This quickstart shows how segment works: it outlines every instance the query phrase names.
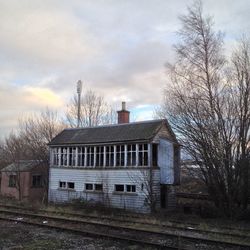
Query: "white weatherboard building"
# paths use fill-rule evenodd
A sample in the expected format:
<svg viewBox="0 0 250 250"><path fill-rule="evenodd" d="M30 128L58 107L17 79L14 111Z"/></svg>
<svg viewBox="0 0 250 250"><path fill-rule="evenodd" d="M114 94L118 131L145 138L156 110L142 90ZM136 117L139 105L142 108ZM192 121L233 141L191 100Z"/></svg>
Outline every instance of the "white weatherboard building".
<svg viewBox="0 0 250 250"><path fill-rule="evenodd" d="M118 112L118 124L112 125L94 127L70 129L65 129L50 142L50 164L49 187L49 201L54 202L68 202L74 199L83 199L90 202L97 202L113 207L132 210L138 212L149 212L155 208L166 208L173 205L175 199L174 185L179 184L180 175L179 156L180 147L175 136L166 120L156 120L141 122L129 123L129 113L125 108L125 104L123 104L123 109Z"/></svg>

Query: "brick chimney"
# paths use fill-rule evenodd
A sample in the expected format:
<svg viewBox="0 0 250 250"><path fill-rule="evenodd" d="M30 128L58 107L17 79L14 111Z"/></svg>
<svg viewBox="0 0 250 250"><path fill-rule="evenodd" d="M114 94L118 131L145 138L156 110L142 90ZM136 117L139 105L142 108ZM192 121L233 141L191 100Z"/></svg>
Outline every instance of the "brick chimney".
<svg viewBox="0 0 250 250"><path fill-rule="evenodd" d="M129 123L129 120L130 112L126 110L126 102L122 102L122 109L123 110L117 111L118 115L118 124Z"/></svg>

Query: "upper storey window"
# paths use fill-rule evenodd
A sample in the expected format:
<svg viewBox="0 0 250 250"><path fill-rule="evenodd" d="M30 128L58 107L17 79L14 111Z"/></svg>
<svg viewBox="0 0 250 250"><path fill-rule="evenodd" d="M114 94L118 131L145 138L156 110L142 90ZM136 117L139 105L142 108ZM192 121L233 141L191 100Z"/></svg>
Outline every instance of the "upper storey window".
<svg viewBox="0 0 250 250"><path fill-rule="evenodd" d="M86 155L87 159L87 166L94 166L94 155L95 151L93 146L89 147L87 147L87 157Z"/></svg>
<svg viewBox="0 0 250 250"><path fill-rule="evenodd" d="M148 164L148 145L146 144L139 144L138 159L138 165L141 166L147 166Z"/></svg>
<svg viewBox="0 0 250 250"><path fill-rule="evenodd" d="M53 148L52 151L52 164L55 165L59 165L59 148Z"/></svg>
<svg viewBox="0 0 250 250"><path fill-rule="evenodd" d="M61 147L61 165L63 166L67 166L67 147L63 147L62 149Z"/></svg>
<svg viewBox="0 0 250 250"><path fill-rule="evenodd" d="M114 146L106 146L106 166L114 166Z"/></svg>
<svg viewBox="0 0 250 250"><path fill-rule="evenodd" d="M136 166L136 144L130 144L132 145L128 145L127 148L127 166Z"/></svg>
<svg viewBox="0 0 250 250"><path fill-rule="evenodd" d="M74 147L70 147L69 150L69 166L75 166L76 164L76 148Z"/></svg>
<svg viewBox="0 0 250 250"><path fill-rule="evenodd" d="M125 161L124 156L125 158L125 151L124 153L125 146L123 145L118 145L116 148L116 166L123 166L125 165Z"/></svg>
<svg viewBox="0 0 250 250"><path fill-rule="evenodd" d="M91 146L69 147L54 148L50 151L52 152L51 164L56 165L77 167L126 167L145 166L149 166L149 149L152 148L151 153L151 158L155 159L154 155L157 155L157 151L155 147L150 147L145 143L143 144L114 145L100 146Z"/></svg>

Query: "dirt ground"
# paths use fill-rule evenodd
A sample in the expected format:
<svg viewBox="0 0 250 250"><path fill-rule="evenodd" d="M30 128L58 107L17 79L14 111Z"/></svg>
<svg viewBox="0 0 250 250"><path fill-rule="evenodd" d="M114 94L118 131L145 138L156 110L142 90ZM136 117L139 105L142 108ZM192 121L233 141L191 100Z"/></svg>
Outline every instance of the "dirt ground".
<svg viewBox="0 0 250 250"><path fill-rule="evenodd" d="M51 229L32 226L19 223L11 222L0 221L0 250L20 250L18 249L27 250L80 250L84 249L93 250L100 250L104 249L111 250L126 249L130 250L141 249L146 249L142 247L137 245L104 239L99 239L88 237L78 235L59 231Z"/></svg>

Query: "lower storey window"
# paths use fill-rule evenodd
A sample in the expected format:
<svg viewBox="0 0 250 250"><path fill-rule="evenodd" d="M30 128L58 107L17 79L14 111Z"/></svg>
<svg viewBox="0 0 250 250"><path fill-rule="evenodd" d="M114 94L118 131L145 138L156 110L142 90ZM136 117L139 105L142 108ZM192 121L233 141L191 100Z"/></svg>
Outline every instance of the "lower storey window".
<svg viewBox="0 0 250 250"><path fill-rule="evenodd" d="M95 190L98 191L102 191L103 189L103 185L101 184L95 184Z"/></svg>
<svg viewBox="0 0 250 250"><path fill-rule="evenodd" d="M136 185L126 185L126 192L131 192L132 193L136 192Z"/></svg>
<svg viewBox="0 0 250 250"><path fill-rule="evenodd" d="M75 183L73 182L68 182L67 184L67 188L70 189L74 189L75 187Z"/></svg>
<svg viewBox="0 0 250 250"><path fill-rule="evenodd" d="M124 192L124 185L122 185L116 184L115 187L115 191L120 192Z"/></svg>
<svg viewBox="0 0 250 250"><path fill-rule="evenodd" d="M76 183L72 182L59 181L59 188L64 189L73 189L71 190L75 189L75 184Z"/></svg>
<svg viewBox="0 0 250 250"><path fill-rule="evenodd" d="M86 183L85 186L85 190L87 190L92 191L93 189L93 184L91 183Z"/></svg>
<svg viewBox="0 0 250 250"><path fill-rule="evenodd" d="M66 188L66 182L62 181L60 181L59 184L59 188Z"/></svg>
<svg viewBox="0 0 250 250"><path fill-rule="evenodd" d="M116 184L115 187L115 191L118 192L134 193L136 192L136 185L126 185Z"/></svg>
<svg viewBox="0 0 250 250"><path fill-rule="evenodd" d="M98 184L86 183L85 186L85 190L90 191L102 191L103 189L103 185L102 184Z"/></svg>

